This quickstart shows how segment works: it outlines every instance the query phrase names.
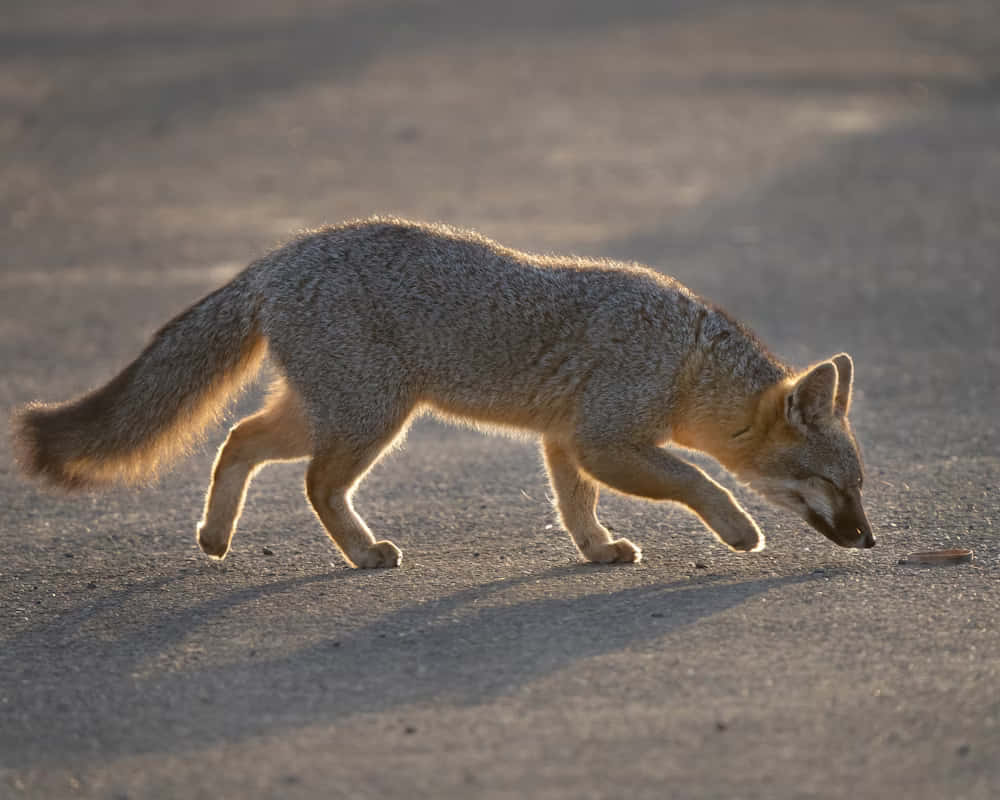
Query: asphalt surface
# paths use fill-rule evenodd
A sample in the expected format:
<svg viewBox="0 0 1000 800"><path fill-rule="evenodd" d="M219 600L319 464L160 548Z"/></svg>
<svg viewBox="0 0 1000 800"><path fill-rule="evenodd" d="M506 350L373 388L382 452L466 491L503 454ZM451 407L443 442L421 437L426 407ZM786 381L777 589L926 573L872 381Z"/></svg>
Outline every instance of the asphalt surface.
<svg viewBox="0 0 1000 800"><path fill-rule="evenodd" d="M0 444L0 798L77 798L992 798L1000 795L1000 459L997 415L1000 359L1000 16L993 2L456 2L32 2L14 0L0 21L0 413L32 399L62 400L108 378L136 354L156 327L297 228L383 211L470 226L516 247L641 260L670 273L749 323L778 354L801 365L846 349L857 363L853 420L867 460L866 504L880 543L872 552L842 551L785 514L739 491L769 537L764 554L730 555L683 509L603 494L602 518L645 549L640 566L585 566L556 524L536 445L423 421L363 485L356 502L374 530L404 549L401 570L367 572L347 570L303 501L301 465L270 466L254 481L232 554L221 566L201 557L192 535L220 428L153 488L68 497L45 493L16 476L8 443ZM920 569L897 563L914 549L972 547L972 564ZM256 389L232 412L254 408Z"/></svg>

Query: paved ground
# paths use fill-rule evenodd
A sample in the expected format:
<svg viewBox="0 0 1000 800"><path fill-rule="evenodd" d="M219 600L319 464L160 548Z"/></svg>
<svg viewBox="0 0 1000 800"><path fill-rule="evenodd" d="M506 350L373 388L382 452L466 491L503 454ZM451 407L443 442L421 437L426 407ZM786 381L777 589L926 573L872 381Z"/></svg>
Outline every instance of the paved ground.
<svg viewBox="0 0 1000 800"><path fill-rule="evenodd" d="M69 498L43 494L14 475L8 444L0 445L0 797L186 798L407 797L995 798L1000 792L1000 542L1000 432L996 416L1000 362L1000 18L992 2L638 2L299 2L10 2L0 26L0 411L34 398L62 399L114 374L158 325L296 228L382 211L471 225L514 246L641 259L670 272L752 324L777 352L799 364L847 349L858 364L854 420L869 466L867 501L880 544L871 552L845 552L753 497L745 498L770 538L765 554L731 556L680 509L605 496L603 517L645 548L639 567L583 566L555 523L535 446L426 422L368 480L357 501L375 528L405 549L405 568L385 573L346 570L301 498L301 466L271 467L256 480L232 556L220 567L200 557L192 538L204 481L222 429L154 489ZM896 562L914 549L962 545L976 549L973 565L919 570Z"/></svg>

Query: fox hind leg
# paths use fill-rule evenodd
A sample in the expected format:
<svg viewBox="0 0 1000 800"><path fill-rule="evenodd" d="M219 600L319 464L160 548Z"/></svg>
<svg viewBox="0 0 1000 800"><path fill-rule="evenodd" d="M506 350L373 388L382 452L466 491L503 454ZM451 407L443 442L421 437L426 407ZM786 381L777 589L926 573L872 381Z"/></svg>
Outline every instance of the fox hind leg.
<svg viewBox="0 0 1000 800"><path fill-rule="evenodd" d="M582 473L569 451L561 443L546 437L543 442L543 453L551 484L555 493L557 506L563 525L570 534L579 550L589 561L605 563L612 562L637 562L641 560L641 550L627 539L613 540L608 530L600 524L596 515L596 507L599 490L598 484Z"/></svg>
<svg viewBox="0 0 1000 800"><path fill-rule="evenodd" d="M395 567L401 564L402 554L395 544L387 540L377 541L363 520L352 507L351 496L356 485L403 430L412 407L401 403L393 407L369 408L355 418L363 421L348 432L326 435L320 441L307 470L306 491L309 500L329 536L352 566L364 568ZM339 416L347 418L342 411Z"/></svg>
<svg viewBox="0 0 1000 800"><path fill-rule="evenodd" d="M294 460L309 456L311 449L308 427L299 398L288 385L282 382L277 385L268 402L261 411L242 420L232 428L214 463L211 484L207 494L203 516L197 530L197 539L202 550L213 558L222 559L226 555L242 509L247 487L254 472L268 461Z"/></svg>

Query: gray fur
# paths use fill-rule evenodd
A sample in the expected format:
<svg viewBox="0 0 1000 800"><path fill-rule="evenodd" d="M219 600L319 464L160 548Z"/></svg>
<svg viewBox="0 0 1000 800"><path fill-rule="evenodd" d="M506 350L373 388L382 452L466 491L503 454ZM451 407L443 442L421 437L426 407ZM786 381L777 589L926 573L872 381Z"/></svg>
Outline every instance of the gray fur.
<svg viewBox="0 0 1000 800"><path fill-rule="evenodd" d="M846 416L853 370L846 354L799 376L769 353L750 331L670 278L641 266L581 258L533 255L509 249L472 232L390 218L371 218L308 232L255 262L229 283L165 325L142 354L109 384L77 400L54 406L32 404L14 416L15 438L25 470L67 488L143 478L182 450L269 352L282 376L267 407L233 428L217 459L198 539L210 555L225 556L253 469L268 461L311 457L306 492L329 533L351 562L364 567L399 564L399 550L390 542L377 542L350 505L350 492L368 469L422 408L468 423L538 433L564 522L586 558L637 561L641 551L625 539L613 541L595 516L598 483L650 498L675 500L689 506L734 550L763 548L761 533L728 491L694 467L657 446L670 441L709 452L745 480L783 498L799 496L791 467L820 474L815 454L836 452L843 474L860 474L860 462ZM798 432L783 415L787 397L812 398ZM840 511L837 542L855 546L854 518ZM821 501L830 526L833 499ZM833 417L839 363L842 381Z"/></svg>

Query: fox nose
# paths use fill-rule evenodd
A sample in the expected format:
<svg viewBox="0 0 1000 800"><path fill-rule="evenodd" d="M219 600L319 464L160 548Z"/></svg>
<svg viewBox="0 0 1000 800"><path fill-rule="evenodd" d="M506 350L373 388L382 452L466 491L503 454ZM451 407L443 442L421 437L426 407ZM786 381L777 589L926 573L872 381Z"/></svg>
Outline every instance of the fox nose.
<svg viewBox="0 0 1000 800"><path fill-rule="evenodd" d="M864 533L861 543L861 547L866 549L874 547L876 545L876 541L874 535L870 529Z"/></svg>

